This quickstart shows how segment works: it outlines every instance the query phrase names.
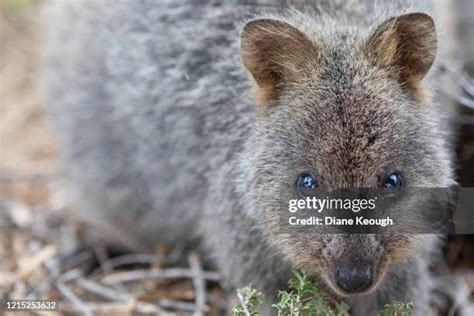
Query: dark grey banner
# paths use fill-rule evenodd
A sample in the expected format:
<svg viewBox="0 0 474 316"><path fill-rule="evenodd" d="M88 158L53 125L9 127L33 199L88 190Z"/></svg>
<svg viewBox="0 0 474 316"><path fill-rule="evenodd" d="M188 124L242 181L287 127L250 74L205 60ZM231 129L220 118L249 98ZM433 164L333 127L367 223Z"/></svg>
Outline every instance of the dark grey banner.
<svg viewBox="0 0 474 316"><path fill-rule="evenodd" d="M406 188L402 190L386 189L370 190L372 189L342 190L327 192L318 188L311 192L297 198L280 195L281 199L279 203L281 207L278 212L279 222L279 232L284 233L306 232L326 234L383 234L387 233L406 234L474 234L474 188L451 187L453 188Z"/></svg>

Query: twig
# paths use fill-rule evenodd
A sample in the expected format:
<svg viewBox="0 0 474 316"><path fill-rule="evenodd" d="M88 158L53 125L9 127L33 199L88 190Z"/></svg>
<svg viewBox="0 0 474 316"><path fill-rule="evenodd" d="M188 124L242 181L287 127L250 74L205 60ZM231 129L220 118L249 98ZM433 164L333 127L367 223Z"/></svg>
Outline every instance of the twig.
<svg viewBox="0 0 474 316"><path fill-rule="evenodd" d="M76 279L76 284L80 287L88 291L96 294L113 301L121 301L128 302L134 300L132 296L125 292L110 288L97 283L93 281L81 278Z"/></svg>
<svg viewBox="0 0 474 316"><path fill-rule="evenodd" d="M72 270L63 275L58 281L56 285L58 289L64 297L74 304L81 312L88 316L93 316L92 309L81 300L70 288L66 286L65 282L72 279L79 277L80 273L79 270Z"/></svg>
<svg viewBox="0 0 474 316"><path fill-rule="evenodd" d="M149 303L136 301L134 297L130 294L107 287L90 280L80 278L76 280L76 284L80 287L92 293L94 293L107 299L114 301L118 301L127 304L131 310L135 310L143 313L147 313L166 314L166 312L162 310L157 306ZM104 309L103 304L99 304L102 306L101 309ZM96 307L92 309L97 309L98 305ZM110 308L110 306L106 308Z"/></svg>
<svg viewBox="0 0 474 316"><path fill-rule="evenodd" d="M167 308L172 309L185 311L192 312L196 310L196 306L194 303L190 303L176 300L166 299L163 299L159 300L159 305L164 308Z"/></svg>
<svg viewBox="0 0 474 316"><path fill-rule="evenodd" d="M137 281L139 280L153 278L171 279L180 278L192 278L194 275L192 270L188 269L179 268L161 269L153 268L155 269L146 269L130 271L113 273L106 276L102 279L103 283L108 284L108 285L123 282ZM202 275L203 279L216 282L220 280L220 275L216 272L202 271Z"/></svg>
<svg viewBox="0 0 474 316"><path fill-rule="evenodd" d="M109 273L113 271L113 267L110 265L108 256L107 251L103 243L96 239L94 240L88 240L91 245L95 255L98 260L100 264L99 268L105 273Z"/></svg>
<svg viewBox="0 0 474 316"><path fill-rule="evenodd" d="M61 263L63 271L68 271L85 264L89 261L93 259L93 253L90 249L86 249L76 254L71 258L66 259L62 259Z"/></svg>
<svg viewBox="0 0 474 316"><path fill-rule="evenodd" d="M135 264L153 264L156 260L156 256L148 254L129 254L125 255L116 257L108 259L106 263L111 269L115 269L119 267L124 265ZM91 275L93 276L97 275L102 268L98 267L93 271Z"/></svg>
<svg viewBox="0 0 474 316"><path fill-rule="evenodd" d="M456 83L468 94L472 96L474 96L474 79L470 78L468 74L464 73L459 73L446 66L442 66L443 67L440 67L441 71L447 73L450 78Z"/></svg>
<svg viewBox="0 0 474 316"><path fill-rule="evenodd" d="M53 245L48 245L43 248L32 258L24 261L26 263L20 264L19 269L16 273L15 277L12 281L16 282L17 281L25 278L29 276L33 272L38 269L40 265L57 254L57 247Z"/></svg>
<svg viewBox="0 0 474 316"><path fill-rule="evenodd" d="M439 92L445 96L460 104L465 106L471 109L474 109L474 100L461 95L456 95L446 90L440 89Z"/></svg>
<svg viewBox="0 0 474 316"><path fill-rule="evenodd" d="M49 273L48 276L47 280L41 284L40 284L35 288L27 295L27 299L31 299L29 300L40 298L53 287L55 283L60 276L60 272L59 268L55 265L53 261L55 259L51 259L45 262L45 266Z"/></svg>
<svg viewBox="0 0 474 316"><path fill-rule="evenodd" d="M457 102L458 103L471 109L474 109L474 81L466 74L459 73L456 71L445 65L440 65L438 68L441 72L446 74L457 86L461 87L462 91L466 94L466 96L462 94L456 94L446 89L447 88L440 87L439 92L443 95Z"/></svg>
<svg viewBox="0 0 474 316"><path fill-rule="evenodd" d="M459 308L459 304L456 302L454 302L449 308L448 312L447 313L448 316L452 316L456 315L457 311Z"/></svg>
<svg viewBox="0 0 474 316"><path fill-rule="evenodd" d="M197 254L193 252L188 256L188 260L192 270L193 274L193 283L195 290L195 301L196 309L192 315L198 316L199 315L203 315L206 308L205 301L206 303L205 290L205 282L202 276L202 267L199 258Z"/></svg>

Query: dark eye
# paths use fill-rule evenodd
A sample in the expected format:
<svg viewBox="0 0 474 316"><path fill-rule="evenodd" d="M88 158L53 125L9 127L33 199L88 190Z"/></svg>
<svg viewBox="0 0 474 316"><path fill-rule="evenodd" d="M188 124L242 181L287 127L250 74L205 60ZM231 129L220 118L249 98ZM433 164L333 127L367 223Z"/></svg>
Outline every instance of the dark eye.
<svg viewBox="0 0 474 316"><path fill-rule="evenodd" d="M299 177L297 182L297 186L298 190L301 194L306 195L314 189L318 187L318 184L316 179L314 175L310 173L306 172L307 173L302 173Z"/></svg>
<svg viewBox="0 0 474 316"><path fill-rule="evenodd" d="M382 185L382 187L392 189L399 189L403 187L404 181L402 175L398 172L392 172L386 176Z"/></svg>

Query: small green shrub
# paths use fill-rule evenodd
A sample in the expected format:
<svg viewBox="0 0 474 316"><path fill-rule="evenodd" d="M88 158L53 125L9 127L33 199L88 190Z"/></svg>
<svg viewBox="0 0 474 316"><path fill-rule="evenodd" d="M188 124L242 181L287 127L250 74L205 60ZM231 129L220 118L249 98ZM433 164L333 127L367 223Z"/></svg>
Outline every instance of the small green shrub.
<svg viewBox="0 0 474 316"><path fill-rule="evenodd" d="M237 316L243 315L248 316L255 316L259 315L258 309L262 302L262 294L255 289L251 287L245 287L237 290L237 296L240 302L234 306L232 311L232 315Z"/></svg>
<svg viewBox="0 0 474 316"><path fill-rule="evenodd" d="M289 282L289 291L280 291L278 294L279 301L272 306L277 310L278 315L285 316L324 316L328 315L333 316L339 316L350 315L349 310L349 306L343 302L330 304L328 302L329 298L325 296L316 285L315 278L306 273L295 271L294 276ZM259 308L262 302L263 296L255 289L251 287L248 287L237 290L237 295L240 302L234 306L232 316L260 316ZM407 316L411 315L412 303L408 304L396 303L397 304L386 305L384 309L379 311L377 316Z"/></svg>

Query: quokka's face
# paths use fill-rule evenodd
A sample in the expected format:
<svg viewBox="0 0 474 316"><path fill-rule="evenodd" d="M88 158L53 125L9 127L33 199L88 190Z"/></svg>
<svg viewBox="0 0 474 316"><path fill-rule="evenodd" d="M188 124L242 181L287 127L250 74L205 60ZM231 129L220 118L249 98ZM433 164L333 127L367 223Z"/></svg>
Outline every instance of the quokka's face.
<svg viewBox="0 0 474 316"><path fill-rule="evenodd" d="M259 146L255 153L253 186L252 190L257 209L262 212L270 238L293 265L315 273L338 295L358 295L372 291L382 282L387 271L395 264L417 254L418 247L424 247L431 241L432 237L413 233L420 233L410 226L398 227L395 231L383 228L372 234L353 234L343 229L333 234L315 226L303 231L281 229L281 215L288 210L289 200L304 198L307 192L324 199L327 193L341 190L364 189L393 191L394 195L389 202L383 204L383 212L391 215L395 221L401 220L410 223L410 219L415 220L417 212L433 203L432 196L414 198L409 194L398 194L412 189L442 186L440 169L449 169L444 160L439 159L430 141L425 140L429 129L419 123L422 114L407 110L414 106L407 96L401 103L369 91L366 87L352 88L338 97L324 96L325 101L308 98L297 100L293 94L298 94L297 87L282 98L286 101L267 113L265 118L260 121L255 137ZM413 214L401 218L398 214ZM313 89L313 94L324 93ZM324 210L319 216L327 215ZM380 211L378 203L375 212Z"/></svg>
<svg viewBox="0 0 474 316"><path fill-rule="evenodd" d="M436 37L433 21L426 14L414 13L391 19L374 28L368 36L346 33L335 33L329 41L318 34L315 39L307 35L316 33L307 30L309 23L294 26L276 19L253 20L246 25L242 34L242 58L256 85L260 116L254 137L255 149L250 180L252 197L257 211L261 213L269 238L293 265L317 273L333 291L341 295L358 295L372 291L382 282L387 271L398 262L414 255L419 247L426 247L434 239L428 235L412 234L407 230L395 232L382 230L369 234L351 234L343 230L335 234L328 234L315 228L305 232L279 230L281 210L288 209L288 199L301 198L301 193L308 190L329 192L342 189L383 189L399 191L409 188L433 188L445 186L451 174L449 160L440 146L436 123L430 120L431 107L421 87L421 81L433 63L436 46ZM392 203L384 204L385 212L408 214L433 203L433 196L419 196L415 199L402 195Z"/></svg>

